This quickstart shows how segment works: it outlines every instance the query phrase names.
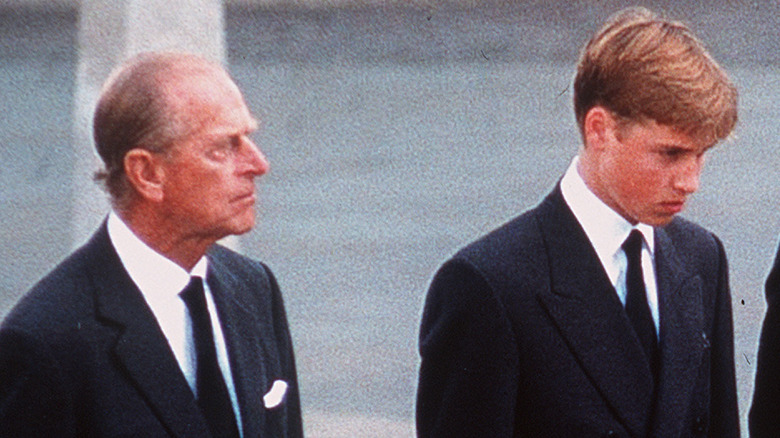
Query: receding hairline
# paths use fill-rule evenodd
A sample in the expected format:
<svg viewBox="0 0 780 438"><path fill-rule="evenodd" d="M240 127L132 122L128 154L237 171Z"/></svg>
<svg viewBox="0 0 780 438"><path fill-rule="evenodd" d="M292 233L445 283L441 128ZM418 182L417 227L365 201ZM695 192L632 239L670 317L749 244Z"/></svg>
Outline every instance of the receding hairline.
<svg viewBox="0 0 780 438"><path fill-rule="evenodd" d="M98 102L98 110L105 101L110 101L118 98L120 94L132 90L153 96L152 100L157 102L163 110L169 123L175 123L187 105L182 105L180 98L186 98L192 96L206 96L211 88L222 86L233 88L243 99L243 95L231 76L222 65L197 54L182 52L168 51L170 52L144 52L130 58L118 67L106 81ZM198 89L206 91L199 94Z"/></svg>
<svg viewBox="0 0 780 438"><path fill-rule="evenodd" d="M191 53L170 51L166 52L146 52L138 54L124 61L109 77L106 81L104 89L108 90L115 84L117 79L124 77L131 77L150 74L157 75L161 73L171 73L226 72L222 65L203 56Z"/></svg>
<svg viewBox="0 0 780 438"><path fill-rule="evenodd" d="M232 80L223 66L200 55L184 52L146 52L135 55L124 62L109 75L101 90L97 105L99 109L104 101L116 98L116 94L128 88L155 90L159 92L169 84L173 85L187 78L210 76L213 77L222 76Z"/></svg>

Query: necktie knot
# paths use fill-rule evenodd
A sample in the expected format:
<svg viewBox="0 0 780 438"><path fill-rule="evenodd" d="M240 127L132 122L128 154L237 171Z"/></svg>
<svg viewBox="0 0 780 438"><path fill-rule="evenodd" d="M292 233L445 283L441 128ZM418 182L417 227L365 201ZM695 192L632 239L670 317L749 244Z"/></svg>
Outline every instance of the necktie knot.
<svg viewBox="0 0 780 438"><path fill-rule="evenodd" d="M642 247L643 239L642 233L639 230L633 229L622 245L622 247L628 259L633 261L638 259L641 260L640 256Z"/></svg>
<svg viewBox="0 0 780 438"><path fill-rule="evenodd" d="M179 295L185 303L192 317L193 317L193 308L197 309L197 312L204 308L207 312L207 305L205 299L205 294L203 285L203 281L200 277L192 276L188 284L179 294Z"/></svg>

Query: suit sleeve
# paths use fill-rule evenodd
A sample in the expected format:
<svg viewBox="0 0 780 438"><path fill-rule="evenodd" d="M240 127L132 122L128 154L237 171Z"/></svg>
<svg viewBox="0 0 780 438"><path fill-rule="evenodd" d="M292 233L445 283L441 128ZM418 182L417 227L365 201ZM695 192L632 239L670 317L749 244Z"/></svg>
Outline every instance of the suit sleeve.
<svg viewBox="0 0 780 438"><path fill-rule="evenodd" d="M303 430L299 389L292 341L286 314L280 289L274 276L268 267L263 265L269 279L274 298L273 309L275 334L280 356L282 370L289 385L289 390L285 404L287 409L286 438L303 438Z"/></svg>
<svg viewBox="0 0 780 438"><path fill-rule="evenodd" d="M512 437L513 432L517 392L518 351L509 320L501 302L484 278L470 265L461 261L451 261L443 266L432 282L423 312L420 335L420 350L421 360L416 410L417 432L420 438Z"/></svg>
<svg viewBox="0 0 780 438"><path fill-rule="evenodd" d="M719 256L719 264L717 295L715 305L714 322L711 343L712 347L711 360L711 388L710 425L709 436L739 438L739 414L735 375L732 312L728 273L728 267L724 249L722 243L716 238Z"/></svg>
<svg viewBox="0 0 780 438"><path fill-rule="evenodd" d="M20 331L5 328L0 333L0 437L42 437L46 436L73 437L78 436L75 421L74 405L68 394L72 393L63 382L62 371L53 359L46 353L49 349L33 338Z"/></svg>
<svg viewBox="0 0 780 438"><path fill-rule="evenodd" d="M765 289L767 307L759 343L757 365L753 401L749 416L749 425L751 438L775 437L780 429L780 248L766 282Z"/></svg>

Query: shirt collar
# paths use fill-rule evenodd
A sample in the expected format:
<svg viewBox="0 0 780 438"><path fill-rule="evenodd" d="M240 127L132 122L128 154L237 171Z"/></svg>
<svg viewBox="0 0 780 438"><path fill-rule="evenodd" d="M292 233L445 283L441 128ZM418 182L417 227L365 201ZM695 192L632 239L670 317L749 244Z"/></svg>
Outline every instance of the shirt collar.
<svg viewBox="0 0 780 438"><path fill-rule="evenodd" d="M188 283L191 276L198 276L205 279L208 265L207 257L203 256L189 272L150 247L138 237L134 233L113 210L109 215L107 225L109 237L123 265L131 278L147 300L157 298L176 296Z"/></svg>
<svg viewBox="0 0 780 438"><path fill-rule="evenodd" d="M564 199L581 225L601 260L607 260L620 250L623 243L633 229L637 229L642 233L645 243L651 255L654 254L654 230L652 226L641 223L634 226L595 195L587 186L578 171L579 157L575 157L572 161L561 182L561 189Z"/></svg>

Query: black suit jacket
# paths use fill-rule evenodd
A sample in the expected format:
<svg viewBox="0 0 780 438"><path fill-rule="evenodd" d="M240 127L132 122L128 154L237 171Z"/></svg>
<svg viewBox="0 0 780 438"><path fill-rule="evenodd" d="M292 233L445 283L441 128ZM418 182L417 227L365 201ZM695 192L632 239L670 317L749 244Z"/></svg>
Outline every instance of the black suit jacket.
<svg viewBox="0 0 780 438"><path fill-rule="evenodd" d="M653 407L653 381L650 368L622 305L586 235L557 189L538 206L460 251L438 271L429 290L422 319L420 338L421 364L417 408L417 424L419 437L546 437L682 437L705 436L727 438L740 436L734 370L731 306L724 250L716 237L695 225L677 218L664 228L656 228L656 265L659 296L661 369L657 390L657 405Z"/></svg>
<svg viewBox="0 0 780 438"><path fill-rule="evenodd" d="M780 292L780 247L765 285L765 292L767 307L759 343L757 366L752 407L749 416L749 430L752 438L775 438L780 434Z"/></svg>
<svg viewBox="0 0 780 438"><path fill-rule="evenodd" d="M41 281L15 306L0 328L0 437L210 437L208 428L165 337L141 294L124 269L110 241L105 223L86 245L76 251ZM207 276L223 327L243 423L244 437L302 437L302 428L298 390L292 347L281 296L276 281L266 266L215 245L208 254L210 261ZM270 411L264 407L263 398L275 380L285 380L289 385L286 401Z"/></svg>

